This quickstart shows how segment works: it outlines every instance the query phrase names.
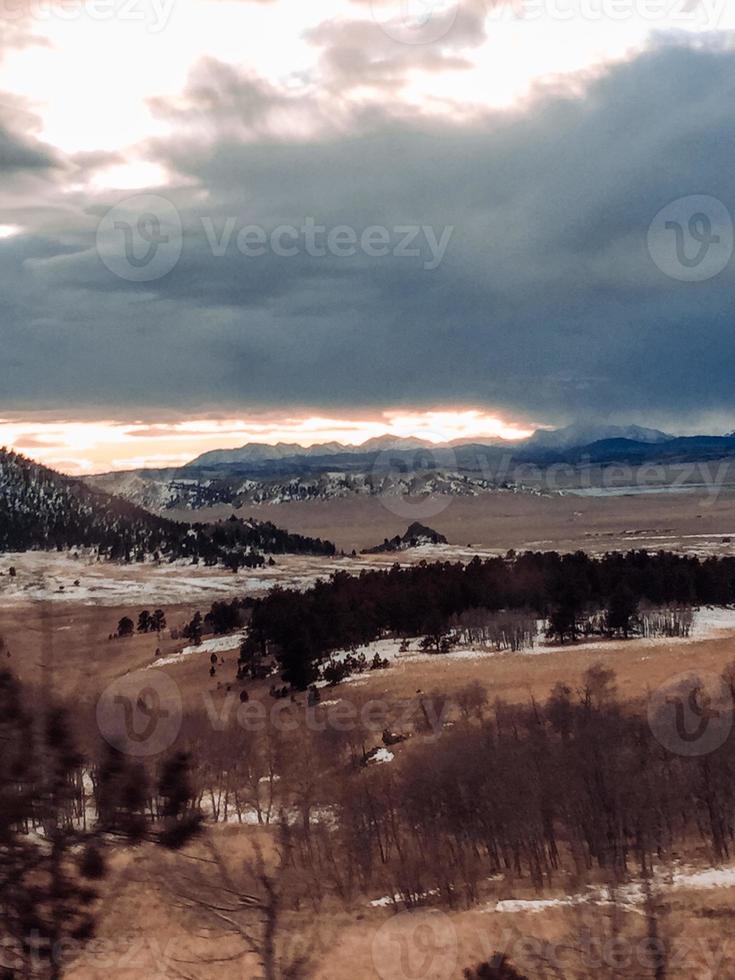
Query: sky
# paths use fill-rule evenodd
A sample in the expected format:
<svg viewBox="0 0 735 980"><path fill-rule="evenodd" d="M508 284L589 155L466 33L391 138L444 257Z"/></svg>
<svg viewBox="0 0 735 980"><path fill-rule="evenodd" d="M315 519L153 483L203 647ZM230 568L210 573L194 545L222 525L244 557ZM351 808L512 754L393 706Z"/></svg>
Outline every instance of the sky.
<svg viewBox="0 0 735 980"><path fill-rule="evenodd" d="M0 442L73 474L182 463L204 451L256 441L357 442L385 433L445 439L521 437L536 428L578 421L637 422L679 432L735 430L733 283L735 11L721 0L51 0L0 0Z"/></svg>

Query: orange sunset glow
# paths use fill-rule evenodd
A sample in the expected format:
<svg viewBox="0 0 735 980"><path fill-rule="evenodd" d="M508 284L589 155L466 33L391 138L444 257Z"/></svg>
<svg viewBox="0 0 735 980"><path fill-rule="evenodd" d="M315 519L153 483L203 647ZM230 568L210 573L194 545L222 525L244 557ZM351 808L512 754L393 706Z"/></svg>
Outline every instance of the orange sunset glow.
<svg viewBox="0 0 735 980"><path fill-rule="evenodd" d="M434 443L443 443L455 440L517 440L529 437L536 427L506 420L498 415L477 409L412 411L404 409L384 412L373 418L345 418L323 416L196 419L165 421L78 421L31 418L0 419L0 444L69 474L82 475L117 470L176 467L209 450L234 448L251 442L271 444L286 442L305 446L334 441L356 446L377 436L415 437Z"/></svg>

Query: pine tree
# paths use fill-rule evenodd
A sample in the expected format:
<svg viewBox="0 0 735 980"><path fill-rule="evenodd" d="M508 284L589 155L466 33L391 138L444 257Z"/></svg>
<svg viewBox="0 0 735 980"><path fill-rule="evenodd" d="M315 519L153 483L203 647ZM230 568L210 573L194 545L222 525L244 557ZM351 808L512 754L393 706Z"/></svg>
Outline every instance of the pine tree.
<svg viewBox="0 0 735 980"><path fill-rule="evenodd" d="M125 616L119 620L117 631L117 637L127 637L132 635L134 631L134 623L129 617Z"/></svg>

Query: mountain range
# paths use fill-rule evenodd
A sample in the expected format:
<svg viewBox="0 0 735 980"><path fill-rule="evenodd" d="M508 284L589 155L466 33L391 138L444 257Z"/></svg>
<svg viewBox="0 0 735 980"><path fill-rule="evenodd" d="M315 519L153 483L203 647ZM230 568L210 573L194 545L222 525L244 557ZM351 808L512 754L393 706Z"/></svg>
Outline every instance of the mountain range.
<svg viewBox="0 0 735 980"><path fill-rule="evenodd" d="M526 448L565 449L588 445L598 442L613 439L624 439L647 444L659 444L675 438L661 430L633 425L626 426L612 425L594 425L578 423L554 430L538 430L527 440L519 444Z"/></svg>
<svg viewBox="0 0 735 980"><path fill-rule="evenodd" d="M103 474L82 479L65 476L13 452L0 449L0 551L86 547L103 557L135 561L152 557L235 564L259 552L291 552L334 553L333 544L288 533L272 523L241 519L213 523L192 522L195 512L221 505L235 509L260 504L366 496L476 496L499 493L543 493L543 479L528 482L528 466L538 475L548 467L561 464L572 468L615 465L674 464L735 458L735 435L675 437L653 428L577 425L554 431L540 431L522 442L454 443L436 447L416 439L381 437L355 447L332 443L307 448L285 444L266 446L258 444L204 454L179 469L141 470ZM177 510L182 520L168 520L164 515Z"/></svg>
<svg viewBox="0 0 735 980"><path fill-rule="evenodd" d="M204 468L289 459L382 453L398 451L433 450L451 449L472 444L474 440L460 439L438 444L412 437L405 438L386 435L370 439L358 446L332 442L305 447L295 443L279 443L272 445L261 443L250 443L235 449L209 451L190 461L185 467ZM585 445L607 439L620 438L652 444L666 441L673 437L659 430L634 425L630 426L575 424L555 430L538 430L526 440L513 441L498 439L483 441L482 445L520 450L525 448L562 449Z"/></svg>
<svg viewBox="0 0 735 980"><path fill-rule="evenodd" d="M238 449L204 454L181 468L116 472L86 478L91 485L120 496L159 514L177 510L183 516L201 509L223 505L237 508L264 503L271 504L365 496L480 495L501 492L541 493L545 468L562 465L567 467L620 465L671 464L735 457L735 435L676 437L654 428L635 426L593 426L584 423L553 431L541 430L525 440L512 443L500 440L484 443L457 441L438 446L417 440L382 437L352 448L336 443L297 448L299 453L292 455L293 445L249 444ZM537 479L528 479L529 465Z"/></svg>
<svg viewBox="0 0 735 980"><path fill-rule="evenodd" d="M275 444L249 443L239 448L228 450L213 450L200 455L186 465L195 468L250 462L258 462L288 458L309 457L317 457L355 453L369 453L396 450L411 450L430 447L431 443L415 438L403 438L388 435L370 439L357 446L335 442L331 442L305 447L295 443L279 443Z"/></svg>

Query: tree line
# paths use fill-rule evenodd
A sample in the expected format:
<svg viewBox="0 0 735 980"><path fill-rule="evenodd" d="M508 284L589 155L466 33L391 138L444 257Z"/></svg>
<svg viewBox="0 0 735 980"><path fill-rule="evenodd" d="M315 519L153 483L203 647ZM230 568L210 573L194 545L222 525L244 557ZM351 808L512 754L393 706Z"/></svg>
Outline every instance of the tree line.
<svg viewBox="0 0 735 980"><path fill-rule="evenodd" d="M468 563L422 562L412 567L393 566L390 570L367 570L355 577L341 571L303 591L275 587L267 596L246 602L251 614L249 632L241 653L242 672L254 672L265 658L276 657L284 680L302 690L316 679L320 665L333 651L361 646L384 636L428 636L440 651L443 637L470 611L523 610L548 622L550 634L565 643L599 628L609 635L628 636L638 632L670 629L685 636L688 616L667 612L643 622L638 613L642 603L655 607L686 607L703 604L726 605L735 601L735 558L701 558L665 552L632 551L596 557L583 553L532 552L483 560L477 557Z"/></svg>

